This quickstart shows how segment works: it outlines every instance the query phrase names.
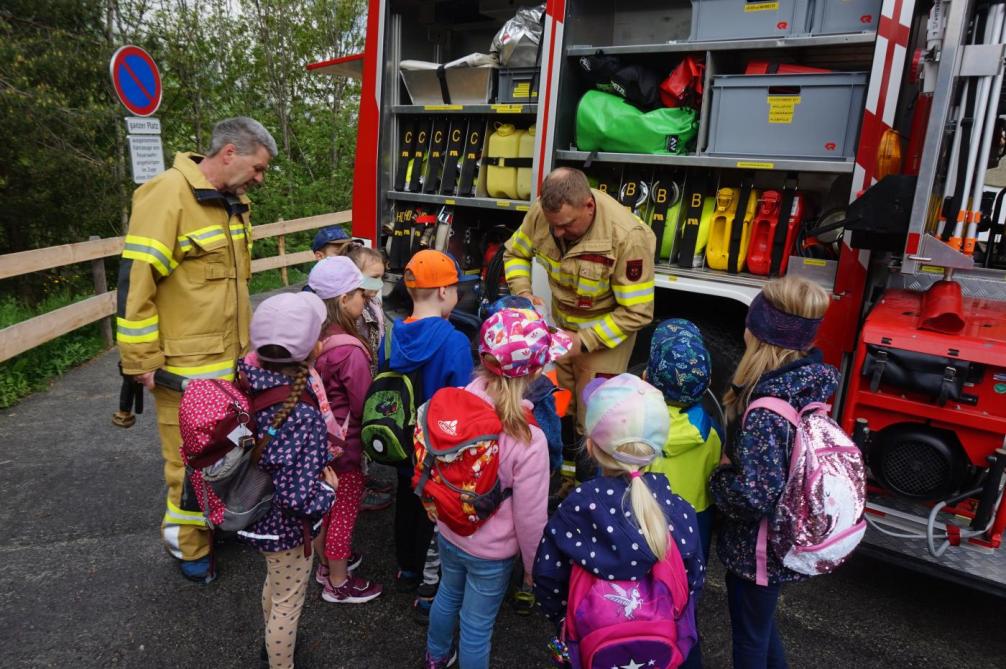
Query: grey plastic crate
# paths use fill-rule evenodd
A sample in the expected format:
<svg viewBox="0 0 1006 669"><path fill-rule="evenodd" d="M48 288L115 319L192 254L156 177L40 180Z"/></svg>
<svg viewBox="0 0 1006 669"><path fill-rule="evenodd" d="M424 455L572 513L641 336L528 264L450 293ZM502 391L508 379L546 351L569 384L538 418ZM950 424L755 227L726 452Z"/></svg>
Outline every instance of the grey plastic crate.
<svg viewBox="0 0 1006 669"><path fill-rule="evenodd" d="M700 41L776 37L783 37L804 32L805 25L796 25L796 21L805 21L807 0L777 0L773 2L756 2L749 0L692 0L692 25L690 41Z"/></svg>
<svg viewBox="0 0 1006 669"><path fill-rule="evenodd" d="M813 17L810 32L814 35L852 33L877 30L882 4L882 0L811 0Z"/></svg>
<svg viewBox="0 0 1006 669"><path fill-rule="evenodd" d="M867 79L867 73L824 73L818 74L744 75L713 76L708 153L713 155L819 159L846 159L853 156L862 112Z"/></svg>
<svg viewBox="0 0 1006 669"><path fill-rule="evenodd" d="M536 67L525 67L521 68L508 68L499 70L499 80L497 90L497 103L514 103L533 104L538 102L538 96L540 76L540 69Z"/></svg>

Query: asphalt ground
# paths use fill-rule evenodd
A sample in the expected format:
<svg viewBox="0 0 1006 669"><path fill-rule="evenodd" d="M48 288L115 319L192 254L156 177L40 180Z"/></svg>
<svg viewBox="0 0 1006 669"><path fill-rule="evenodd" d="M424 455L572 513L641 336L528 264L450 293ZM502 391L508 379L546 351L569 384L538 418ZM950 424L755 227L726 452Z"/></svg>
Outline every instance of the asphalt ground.
<svg viewBox="0 0 1006 669"><path fill-rule="evenodd" d="M217 547L222 576L208 587L183 581L175 563L160 546L158 526L163 507L163 484L152 401L132 429L115 428L109 419L118 402L117 354L112 351L67 374L49 389L0 414L0 667L257 667L262 631L259 597L266 566L259 555L243 545L228 543ZM792 667L927 667L1006 667L1005 601L859 555L836 573L783 589L777 618ZM374 668L419 666L426 630L411 618L411 597L393 592L392 510L361 514L355 545L365 555L361 573L386 585L386 594L367 605L335 605L320 601L320 587L312 582L300 626L298 668ZM549 667L545 645L551 630L540 616L519 617L505 606L495 624L492 667ZM722 570L714 557L698 612L707 668L730 667L730 637ZM381 469L377 475L392 480L391 470Z"/></svg>

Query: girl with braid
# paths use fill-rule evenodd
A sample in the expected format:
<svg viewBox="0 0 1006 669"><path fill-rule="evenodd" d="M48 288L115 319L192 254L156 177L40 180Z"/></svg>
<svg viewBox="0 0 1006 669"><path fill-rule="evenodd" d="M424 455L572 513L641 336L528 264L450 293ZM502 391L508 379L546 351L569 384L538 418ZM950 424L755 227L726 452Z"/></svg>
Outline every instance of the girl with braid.
<svg viewBox="0 0 1006 669"><path fill-rule="evenodd" d="M303 292L277 295L266 300L255 310L251 322L251 344L258 362L240 361L237 368L252 397L278 387L289 387L286 401L263 409L256 414L257 439L268 439L258 466L272 476L274 493L270 510L264 517L237 534L263 554L267 565L267 574L262 594L265 640L262 655L272 669L293 668L298 623L312 567L311 541L321 527L325 516L335 501L339 478L328 465L332 458L328 445L328 427L318 406L325 406L309 383L309 360L318 349L318 338L327 315L324 303L315 294Z"/></svg>

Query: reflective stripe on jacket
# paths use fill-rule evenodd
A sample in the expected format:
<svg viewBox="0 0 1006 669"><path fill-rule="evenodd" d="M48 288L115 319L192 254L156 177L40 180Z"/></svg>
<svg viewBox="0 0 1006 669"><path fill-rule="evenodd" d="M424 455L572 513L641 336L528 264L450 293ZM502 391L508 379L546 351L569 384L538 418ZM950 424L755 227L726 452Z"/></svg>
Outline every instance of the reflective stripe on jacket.
<svg viewBox="0 0 1006 669"><path fill-rule="evenodd" d="M552 234L538 201L533 204L519 228L507 242L504 257L505 276L512 294L531 290L531 260L536 257L547 273L552 296L552 311L559 327L578 331L587 350L594 350L602 346L613 348L652 321L654 293L653 262L656 236L627 209L605 193L592 189L596 206L594 222L586 234L563 251Z"/></svg>
<svg viewBox="0 0 1006 669"><path fill-rule="evenodd" d="M124 374L140 374L161 368L183 376L199 378L233 378L234 362L248 348L250 312L249 293L251 234L248 198L216 191L197 167L203 157L192 153L178 153L172 167L136 190L120 270L118 292L117 337Z"/></svg>

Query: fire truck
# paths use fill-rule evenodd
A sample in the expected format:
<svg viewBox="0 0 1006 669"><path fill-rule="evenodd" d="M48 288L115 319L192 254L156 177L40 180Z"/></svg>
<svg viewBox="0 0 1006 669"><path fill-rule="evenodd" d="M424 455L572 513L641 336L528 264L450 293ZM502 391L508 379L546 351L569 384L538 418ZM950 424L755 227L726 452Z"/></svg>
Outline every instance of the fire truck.
<svg viewBox="0 0 1006 669"><path fill-rule="evenodd" d="M844 376L834 403L835 416L864 452L869 474L865 553L987 590L1006 592L1006 560L1001 547L1006 515L1002 501L1006 446L1006 246L1003 230L1006 128L1001 117L1006 4L971 0L664 0L554 0L522 10L508 0L370 0L364 53L308 65L313 71L354 76L361 80L353 199L353 234L389 252L388 286L394 285L411 252L428 246L448 250L482 280L458 307L458 325L477 329L478 304L504 292L499 247L522 220L544 176L557 166L575 166L655 229L656 320L684 316L697 322L713 354L715 384L722 391L742 351L745 308L771 277L795 273L822 284L832 297L817 344ZM534 264L535 294L547 295L547 275ZM648 337L640 335L633 361L646 360ZM639 139L647 131L661 138L655 147Z"/></svg>

